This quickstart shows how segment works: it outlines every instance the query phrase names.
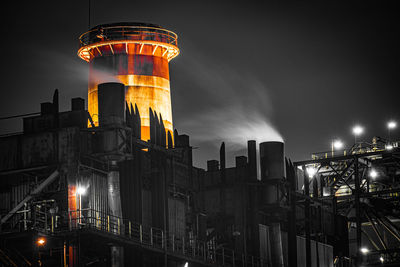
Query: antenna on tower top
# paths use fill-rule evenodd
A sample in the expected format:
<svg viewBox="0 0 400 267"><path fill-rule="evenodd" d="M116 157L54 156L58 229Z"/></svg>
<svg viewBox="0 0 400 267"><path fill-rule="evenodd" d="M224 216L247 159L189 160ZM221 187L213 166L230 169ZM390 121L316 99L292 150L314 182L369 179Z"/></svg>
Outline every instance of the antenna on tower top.
<svg viewBox="0 0 400 267"><path fill-rule="evenodd" d="M91 2L92 1L88 0L88 28L90 31L91 24L90 26L91 22L90 24L91 21L90 18L91 20Z"/></svg>

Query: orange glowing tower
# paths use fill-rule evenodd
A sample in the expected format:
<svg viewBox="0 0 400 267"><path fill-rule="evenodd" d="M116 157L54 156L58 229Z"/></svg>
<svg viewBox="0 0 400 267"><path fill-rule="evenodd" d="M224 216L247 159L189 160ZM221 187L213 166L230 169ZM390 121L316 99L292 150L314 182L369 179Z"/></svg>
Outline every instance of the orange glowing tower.
<svg viewBox="0 0 400 267"><path fill-rule="evenodd" d="M116 23L110 24L98 25L80 36L80 48L78 52L78 56L89 63L88 104L88 110L95 125L98 126L98 99L97 88L99 83L117 81L126 85L125 97L126 101L133 106L137 105L141 118L141 138L146 141L150 138L150 125L149 108L161 115L166 131L173 133L173 128L169 74L169 61L179 54L176 34L157 25L144 23Z"/></svg>

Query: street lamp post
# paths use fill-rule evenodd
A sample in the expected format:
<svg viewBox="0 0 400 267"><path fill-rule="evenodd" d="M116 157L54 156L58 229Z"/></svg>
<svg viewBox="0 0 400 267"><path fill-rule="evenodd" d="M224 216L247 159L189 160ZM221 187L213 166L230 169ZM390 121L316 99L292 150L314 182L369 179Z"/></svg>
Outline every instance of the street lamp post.
<svg viewBox="0 0 400 267"><path fill-rule="evenodd" d="M334 139L333 141L332 139L331 145L331 149L332 157L334 157L334 153L335 149L338 150L342 148L343 147L343 143L342 141L338 139Z"/></svg>
<svg viewBox="0 0 400 267"><path fill-rule="evenodd" d="M82 216L81 218L82 212L82 194L83 196L86 192L86 188L81 186L78 186L77 191L76 190L79 202L79 210L78 208L79 214L78 213L79 217L79 220L78 221L80 225L82 222Z"/></svg>
<svg viewBox="0 0 400 267"><path fill-rule="evenodd" d="M364 128L362 126L358 125L357 125L353 127L352 131L354 135L355 145L357 144L357 137L361 135L364 131Z"/></svg>
<svg viewBox="0 0 400 267"><path fill-rule="evenodd" d="M388 133L388 140L390 144L391 141L391 130L396 128L397 127L397 123L394 121L390 121L387 123Z"/></svg>

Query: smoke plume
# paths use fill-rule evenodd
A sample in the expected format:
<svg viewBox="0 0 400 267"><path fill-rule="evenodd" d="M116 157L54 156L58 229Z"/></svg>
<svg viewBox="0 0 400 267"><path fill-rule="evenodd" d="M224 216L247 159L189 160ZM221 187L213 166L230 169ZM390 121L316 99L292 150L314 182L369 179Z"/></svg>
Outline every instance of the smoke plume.
<svg viewBox="0 0 400 267"><path fill-rule="evenodd" d="M203 147L211 147L215 148L220 145L220 142L225 141L228 151L235 153L244 149L247 145L247 140L254 140L258 143L268 141L283 141L282 137L272 123L271 119L273 115L272 103L268 94L268 88L259 78L234 67L219 63L219 64L196 51L190 51L190 47L185 47L185 54L177 59L177 71L171 72L173 98L174 102L174 121L175 127L190 135L193 145ZM173 83L176 78L177 86ZM175 74L179 77L174 78Z"/></svg>

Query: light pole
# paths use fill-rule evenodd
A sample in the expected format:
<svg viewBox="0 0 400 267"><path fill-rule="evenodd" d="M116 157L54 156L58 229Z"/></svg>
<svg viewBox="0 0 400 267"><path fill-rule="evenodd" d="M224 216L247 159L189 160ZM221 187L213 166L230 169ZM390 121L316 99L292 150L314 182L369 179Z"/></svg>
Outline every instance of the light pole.
<svg viewBox="0 0 400 267"><path fill-rule="evenodd" d="M77 194L79 201L79 219L78 221L81 225L82 219L81 217L82 213L82 203L81 199L82 195L84 195L86 192L86 188L82 186L78 186L77 190Z"/></svg>
<svg viewBox="0 0 400 267"><path fill-rule="evenodd" d="M335 149L338 150L342 148L343 147L343 143L342 141L338 139L334 139L333 141L332 139L331 145L331 149L332 157L334 157L334 153Z"/></svg>
<svg viewBox="0 0 400 267"><path fill-rule="evenodd" d="M394 121L392 120L387 123L388 133L388 140L390 144L391 141L391 130L396 128L397 127L397 123Z"/></svg>
<svg viewBox="0 0 400 267"><path fill-rule="evenodd" d="M363 126L357 125L353 127L352 131L354 135L355 144L357 144L357 137L361 135L364 131L364 128L362 127Z"/></svg>

